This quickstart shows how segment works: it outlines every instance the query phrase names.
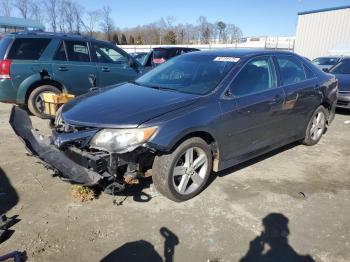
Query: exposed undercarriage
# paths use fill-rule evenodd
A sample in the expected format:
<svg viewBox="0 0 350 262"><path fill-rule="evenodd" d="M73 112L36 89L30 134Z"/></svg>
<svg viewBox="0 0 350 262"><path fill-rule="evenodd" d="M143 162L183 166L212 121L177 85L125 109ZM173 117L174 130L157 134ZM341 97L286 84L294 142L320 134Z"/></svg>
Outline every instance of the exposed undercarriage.
<svg viewBox="0 0 350 262"><path fill-rule="evenodd" d="M23 110L17 107L13 107L10 119L10 123L16 133L24 142L28 151L34 156L39 158L45 166L55 171L56 174L73 183L90 186L101 186L105 192L109 194L114 194L125 189L125 184L134 184L138 183L138 178L150 176L155 152L151 148L139 147L132 151L121 154L111 153L98 149L90 148L88 143L92 137L99 130L95 128L77 127L65 124L62 122L58 123L53 131L52 136L46 137L39 135L33 127L30 119L27 113Z"/></svg>

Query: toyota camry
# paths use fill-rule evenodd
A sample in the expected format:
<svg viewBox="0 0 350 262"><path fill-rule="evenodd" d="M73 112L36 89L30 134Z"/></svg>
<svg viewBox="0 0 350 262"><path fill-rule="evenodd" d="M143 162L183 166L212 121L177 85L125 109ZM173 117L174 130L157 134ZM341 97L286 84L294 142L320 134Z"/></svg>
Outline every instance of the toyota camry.
<svg viewBox="0 0 350 262"><path fill-rule="evenodd" d="M99 185L108 193L115 193L123 190L126 185L150 175L157 190L170 199L176 201L185 201L197 195L204 187L211 173L217 172L287 144L297 141L309 146L317 144L334 118L334 110L337 98L337 82L334 76L323 72L304 58L293 53L278 51L232 49L188 53L170 60L133 81L102 89L96 89L69 102L59 110L52 135L48 137L40 135L35 131L26 112L15 106L11 112L10 122L16 134L22 138L28 151L43 161L46 165L71 182L86 185Z"/></svg>

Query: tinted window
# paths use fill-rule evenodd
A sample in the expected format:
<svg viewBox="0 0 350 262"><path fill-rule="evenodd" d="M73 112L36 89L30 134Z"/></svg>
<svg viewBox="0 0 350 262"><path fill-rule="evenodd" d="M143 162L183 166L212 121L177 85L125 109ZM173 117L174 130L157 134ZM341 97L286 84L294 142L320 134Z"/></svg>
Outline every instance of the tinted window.
<svg viewBox="0 0 350 262"><path fill-rule="evenodd" d="M128 64L128 60L126 56L122 54L116 49L106 45L98 44L94 44L94 48L96 53L96 55L98 62L103 63L113 63L117 64L126 65Z"/></svg>
<svg viewBox="0 0 350 262"><path fill-rule="evenodd" d="M7 51L7 49L9 45L10 44L12 39L10 38L3 38L0 42L0 59L3 59Z"/></svg>
<svg viewBox="0 0 350 262"><path fill-rule="evenodd" d="M225 61L218 61L215 56L211 56L207 55L203 56L183 55L172 59L150 71L136 80L136 83L149 87L174 90L180 92L196 94L206 94L212 91L220 82L227 73L237 62Z"/></svg>
<svg viewBox="0 0 350 262"><path fill-rule="evenodd" d="M36 60L40 58L40 57L51 40L50 39L40 38L42 39L34 38L23 38L21 39L15 39L7 58L9 59L28 60Z"/></svg>
<svg viewBox="0 0 350 262"><path fill-rule="evenodd" d="M57 60L63 61L67 61L66 53L65 50L63 42L60 45L60 46L55 55L54 59Z"/></svg>
<svg viewBox="0 0 350 262"><path fill-rule="evenodd" d="M297 83L305 80L306 79L304 69L302 65L298 60L294 58L289 56L284 56L286 57L277 57L277 62L279 66L279 68L281 79L283 85L288 85Z"/></svg>
<svg viewBox="0 0 350 262"><path fill-rule="evenodd" d="M322 58L317 58L312 61L314 64L319 65L334 65L338 62L339 58L330 58L324 57Z"/></svg>
<svg viewBox="0 0 350 262"><path fill-rule="evenodd" d="M330 73L337 74L350 74L350 60L345 60L347 61L343 61L338 64L330 70Z"/></svg>
<svg viewBox="0 0 350 262"><path fill-rule="evenodd" d="M153 54L153 58L152 62L155 64L159 64L163 63L173 57L177 55L177 49L168 49L170 50L164 49L154 49Z"/></svg>
<svg viewBox="0 0 350 262"><path fill-rule="evenodd" d="M90 59L88 47L86 42L82 41L65 41L68 58L69 61L84 62L90 62Z"/></svg>
<svg viewBox="0 0 350 262"><path fill-rule="evenodd" d="M234 95L241 96L259 92L271 89L276 87L276 79L272 63L270 57L259 57L261 58L256 58L247 63L243 68L238 74L231 85L231 89Z"/></svg>
<svg viewBox="0 0 350 262"><path fill-rule="evenodd" d="M308 67L305 65L304 64L304 68L306 76L307 79L311 79L315 77L316 77L315 73Z"/></svg>

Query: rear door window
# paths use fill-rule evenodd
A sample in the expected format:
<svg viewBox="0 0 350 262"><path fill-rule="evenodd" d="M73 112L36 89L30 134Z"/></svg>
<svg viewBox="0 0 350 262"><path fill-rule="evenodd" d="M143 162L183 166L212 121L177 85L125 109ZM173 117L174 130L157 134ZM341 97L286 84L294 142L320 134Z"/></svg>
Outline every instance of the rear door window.
<svg viewBox="0 0 350 262"><path fill-rule="evenodd" d="M23 38L21 39L15 39L13 45L12 43L11 49L7 57L8 59L15 60L38 60L48 45L50 43L51 39L45 38Z"/></svg>
<svg viewBox="0 0 350 262"><path fill-rule="evenodd" d="M89 49L86 41L65 41L66 49L69 61L80 62L90 62L90 58Z"/></svg>
<svg viewBox="0 0 350 262"><path fill-rule="evenodd" d="M304 81L306 78L303 66L301 62L300 62L296 59L290 56L277 56L277 61L279 68L280 75L282 84L284 86L298 83Z"/></svg>
<svg viewBox="0 0 350 262"><path fill-rule="evenodd" d="M304 65L305 72L307 79L311 79L316 77L315 73L311 70L308 66Z"/></svg>
<svg viewBox="0 0 350 262"><path fill-rule="evenodd" d="M65 61L67 61L67 58L64 45L63 41L60 45L60 46L55 55L54 60Z"/></svg>
<svg viewBox="0 0 350 262"><path fill-rule="evenodd" d="M3 38L0 42L0 59L3 59L5 57L8 47L12 40L11 38Z"/></svg>
<svg viewBox="0 0 350 262"><path fill-rule="evenodd" d="M238 74L234 80L231 85L231 89L234 95L239 96L243 96L261 92L269 90L277 87L275 73L273 65L271 60L269 56L265 56L263 57L255 58L248 62Z"/></svg>

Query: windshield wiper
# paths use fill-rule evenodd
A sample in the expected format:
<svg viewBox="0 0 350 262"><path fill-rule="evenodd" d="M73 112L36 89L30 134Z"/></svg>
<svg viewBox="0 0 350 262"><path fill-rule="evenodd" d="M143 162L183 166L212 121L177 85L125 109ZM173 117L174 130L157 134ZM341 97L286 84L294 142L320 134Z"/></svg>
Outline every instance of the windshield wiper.
<svg viewBox="0 0 350 262"><path fill-rule="evenodd" d="M173 88L161 86L160 85L148 84L143 84L145 83L139 85L143 85L143 86L159 90L167 90L177 92L181 92L178 90Z"/></svg>

